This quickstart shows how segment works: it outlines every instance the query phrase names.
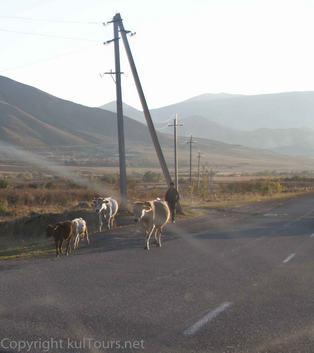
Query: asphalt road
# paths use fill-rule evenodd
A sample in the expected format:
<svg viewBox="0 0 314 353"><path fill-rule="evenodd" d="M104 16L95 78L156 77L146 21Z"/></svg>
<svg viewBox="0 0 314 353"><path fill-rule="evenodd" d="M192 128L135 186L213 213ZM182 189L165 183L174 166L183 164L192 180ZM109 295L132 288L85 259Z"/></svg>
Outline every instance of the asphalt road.
<svg viewBox="0 0 314 353"><path fill-rule="evenodd" d="M19 261L1 261L0 278L0 352L140 352L314 352L314 194L308 194L301 197L209 211L198 217L178 220L176 224L166 224L162 238L162 248L157 248L152 243L149 251L144 250L143 232L139 226L117 229L90 236L91 246L82 244L67 257L48 257Z"/></svg>

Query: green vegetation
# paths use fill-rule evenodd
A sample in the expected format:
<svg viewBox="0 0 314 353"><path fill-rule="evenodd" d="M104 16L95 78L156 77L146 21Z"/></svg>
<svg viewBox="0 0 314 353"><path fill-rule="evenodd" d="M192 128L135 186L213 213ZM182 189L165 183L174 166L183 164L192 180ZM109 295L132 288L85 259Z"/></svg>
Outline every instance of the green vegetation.
<svg viewBox="0 0 314 353"><path fill-rule="evenodd" d="M163 174L161 173L153 172L149 171L145 173L142 178L142 181L146 183L159 182L163 181L164 179Z"/></svg>
<svg viewBox="0 0 314 353"><path fill-rule="evenodd" d="M5 189L9 187L9 182L4 176L3 179L0 180L0 189Z"/></svg>

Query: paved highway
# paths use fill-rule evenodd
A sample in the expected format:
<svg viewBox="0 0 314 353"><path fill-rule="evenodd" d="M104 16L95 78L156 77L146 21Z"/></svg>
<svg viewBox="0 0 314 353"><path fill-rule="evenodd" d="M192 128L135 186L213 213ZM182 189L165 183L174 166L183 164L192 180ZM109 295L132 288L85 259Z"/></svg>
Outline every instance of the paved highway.
<svg viewBox="0 0 314 353"><path fill-rule="evenodd" d="M240 206L217 211L208 211L202 216L180 220L175 224L166 225L162 239L162 248L151 246L151 250L145 252L143 233L140 227L121 228L91 236L91 246L82 245L68 257L47 257L21 261L1 262L0 339L0 352L145 352L314 352L314 195L309 195L284 200Z"/></svg>

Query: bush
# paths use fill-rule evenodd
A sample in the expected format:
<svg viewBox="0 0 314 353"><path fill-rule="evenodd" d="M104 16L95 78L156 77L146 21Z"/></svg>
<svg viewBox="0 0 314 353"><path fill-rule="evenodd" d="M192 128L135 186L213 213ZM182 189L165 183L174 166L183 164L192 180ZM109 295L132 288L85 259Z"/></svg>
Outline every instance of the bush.
<svg viewBox="0 0 314 353"><path fill-rule="evenodd" d="M8 209L8 202L5 198L1 198L3 199L0 199L0 214L4 214L7 213Z"/></svg>
<svg viewBox="0 0 314 353"><path fill-rule="evenodd" d="M118 183L119 179L117 174L105 174L101 177L101 181L103 181L110 184L114 184Z"/></svg>
<svg viewBox="0 0 314 353"><path fill-rule="evenodd" d="M2 177L4 178L0 180L0 189L5 189L9 187L9 183L7 179L4 177Z"/></svg>
<svg viewBox="0 0 314 353"><path fill-rule="evenodd" d="M142 181L147 183L154 182L159 182L163 181L164 178L162 173L158 173L149 171L145 173L142 178Z"/></svg>
<svg viewBox="0 0 314 353"><path fill-rule="evenodd" d="M58 185L57 185L50 181L51 182L47 182L47 184L45 186L46 189L50 190L54 190L58 188Z"/></svg>

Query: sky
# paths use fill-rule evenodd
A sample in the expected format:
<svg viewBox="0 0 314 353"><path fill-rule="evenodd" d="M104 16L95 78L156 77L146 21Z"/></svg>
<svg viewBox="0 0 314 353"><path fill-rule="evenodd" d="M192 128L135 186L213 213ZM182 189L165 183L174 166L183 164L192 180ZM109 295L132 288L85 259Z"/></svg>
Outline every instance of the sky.
<svg viewBox="0 0 314 353"><path fill-rule="evenodd" d="M114 44L104 45L106 41L113 39L113 24L107 24L117 13L121 15L125 29L137 33L128 39L148 106L153 109L176 103L206 93L224 93L252 95L294 91L314 91L314 52L313 47L314 19L314 0L196 0L190 1L170 0L0 0L0 75L37 88L60 98L91 107L99 107L116 99L115 81L106 72L115 71ZM122 101L140 110L141 106L122 42L120 48L122 79Z"/></svg>

